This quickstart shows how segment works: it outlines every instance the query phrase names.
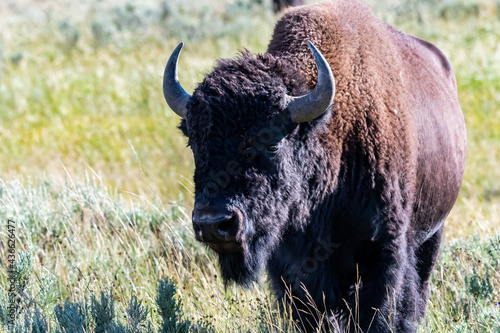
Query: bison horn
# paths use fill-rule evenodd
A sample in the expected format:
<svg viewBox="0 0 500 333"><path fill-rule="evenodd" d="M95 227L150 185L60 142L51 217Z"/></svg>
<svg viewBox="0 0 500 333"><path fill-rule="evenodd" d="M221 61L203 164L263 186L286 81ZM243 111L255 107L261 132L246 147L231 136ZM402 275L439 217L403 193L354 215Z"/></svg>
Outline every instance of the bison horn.
<svg viewBox="0 0 500 333"><path fill-rule="evenodd" d="M310 121L320 116L332 105L335 92L335 84L333 75L330 66L324 57L316 47L308 40L307 43L313 54L318 71L318 78L316 86L311 92L305 95L297 97L287 96L289 101L287 106L289 110L292 121L296 123L301 123Z"/></svg>
<svg viewBox="0 0 500 333"><path fill-rule="evenodd" d="M178 115L185 120L187 113L187 103L191 97L182 87L179 82L177 70L178 58L182 48L184 44L180 43L175 49L171 55L169 59L165 68L163 80L163 93L166 101L170 108Z"/></svg>

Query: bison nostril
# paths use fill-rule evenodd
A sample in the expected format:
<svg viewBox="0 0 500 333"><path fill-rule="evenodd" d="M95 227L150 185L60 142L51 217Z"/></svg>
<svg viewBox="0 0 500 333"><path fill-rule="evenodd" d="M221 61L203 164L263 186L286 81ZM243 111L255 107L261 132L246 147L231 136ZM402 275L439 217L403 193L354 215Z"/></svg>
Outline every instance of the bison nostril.
<svg viewBox="0 0 500 333"><path fill-rule="evenodd" d="M220 209L217 207L208 207L212 209L195 209L193 212L193 217L192 219L195 236L197 240L208 243L212 243L235 242L240 228L240 219L238 214L233 211L225 209Z"/></svg>
<svg viewBox="0 0 500 333"><path fill-rule="evenodd" d="M232 218L225 220L219 223L219 224L217 227L218 231L222 234L225 234L235 229L236 225L236 219L234 215Z"/></svg>

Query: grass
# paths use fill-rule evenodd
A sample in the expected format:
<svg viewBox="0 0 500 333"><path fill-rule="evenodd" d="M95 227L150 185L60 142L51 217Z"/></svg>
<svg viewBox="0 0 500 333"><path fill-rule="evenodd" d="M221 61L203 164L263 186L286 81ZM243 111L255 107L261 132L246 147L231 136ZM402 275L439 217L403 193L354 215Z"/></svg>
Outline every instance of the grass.
<svg viewBox="0 0 500 333"><path fill-rule="evenodd" d="M18 224L16 231L18 263L26 274L27 290L54 330L60 328L54 308L65 300L81 303L111 286L113 291L117 321L126 326L129 302L135 296L149 308L147 318L156 330L162 325L156 302L158 282L168 276L177 287L175 299L181 300L182 320L189 320L194 328L206 326L217 332L290 332L294 330L289 318L277 316L277 306L265 284L250 291L231 286L224 288L213 253L194 241L189 219L192 202L192 156L176 126L179 118L166 107L161 90L163 68L170 53L180 40L186 43L180 61L180 81L190 92L218 58L235 56L238 49L247 48L253 52L264 52L277 17L266 7L250 0L199 0L194 4L185 4L179 0L137 3L106 1L101 2L69 3L65 8L50 0L31 7L0 3L0 220L14 219ZM443 2L395 0L384 4L369 1L381 17L399 29L435 43L449 57L457 77L459 96L468 129L468 154L465 179L459 199L447 222L441 260L433 276L431 302L422 332L498 332L500 328L499 285L500 240L497 235L500 218L500 58L500 6L493 1L456 0ZM2 259L0 278L4 300L7 286L7 267ZM6 259L6 228L0 230L0 253Z"/></svg>
<svg viewBox="0 0 500 333"><path fill-rule="evenodd" d="M3 221L15 215L17 228L15 232L19 257L16 264L25 281L24 296L44 314L53 329L61 325L56 309L67 299L83 304L93 297L99 299L99 292L112 288L117 324L125 325L131 298L137 297L148 310L147 319L153 327L161 328L161 312L156 310L158 282L168 276L178 289L175 297L167 297L166 301L179 300L178 310L180 322L188 320L196 327L210 327L209 331L222 332L296 332L289 317L280 318L276 305L262 278L262 286L247 290L232 286L225 287L218 275L217 260L213 253L194 241L187 210L179 206L170 206L148 201L144 196L126 200L117 193L111 192L93 177L77 181L69 179L62 185L49 181L37 183L14 181L0 184L2 191L0 217ZM432 295L423 332L497 332L500 327L500 235L482 240L478 237L465 240L455 240L445 247L432 281ZM1 286L8 286L6 267L2 265ZM0 309L6 307L6 295L4 291ZM7 239L7 232L0 232L0 238Z"/></svg>
<svg viewBox="0 0 500 333"><path fill-rule="evenodd" d="M42 21L32 35L19 37L14 26L7 26L3 33L4 65L1 72L0 107L3 111L0 116L1 142L0 155L8 157L0 168L2 174L14 172L26 175L39 174L41 170L54 170L50 173L64 174L61 163L73 174L82 174L91 168L100 172L108 184L118 187L123 191L157 193L176 199L179 195L188 196L193 168L192 158L185 141L176 128L178 117L168 109L162 95L162 74L167 59L181 38L192 38L187 44L181 60L181 80L187 89L192 90L210 68L216 58L233 56L238 48L248 45L262 52L271 33L272 24L262 25L262 19L243 19L240 9L231 7L228 0L225 12L212 14L227 22L228 27L214 27L213 36L205 39L202 12L195 18L201 21L196 29L201 31L187 36L185 31L169 30L162 24L182 25L175 14L174 5L169 19L152 19L151 26L130 27L125 31L119 31L117 24L109 23L100 29L109 32L111 41L104 45L91 27L102 26L100 18L88 12L88 22L69 23L68 19ZM127 10L117 5L108 15L112 18L125 20L115 13ZM131 9L129 21L147 20ZM260 14L272 21L271 13L256 9L255 15ZM190 20L185 18L187 31L195 29L189 26ZM239 19L223 18L229 15L236 15ZM241 24L249 22L249 27L241 28ZM79 39L74 41L75 30ZM234 31L226 33L231 27Z"/></svg>
<svg viewBox="0 0 500 333"><path fill-rule="evenodd" d="M69 180L64 186L54 185L49 181L24 187L19 180L2 184L2 208L0 215L2 220L15 215L17 224L16 237L20 254L29 257L26 271L30 276L28 288L38 303L53 317L52 308L62 299L81 300L109 287L113 288L117 312L124 313L130 299L135 295L148 306L155 303L157 281L169 276L178 287L178 294L186 313L196 320L206 318L221 331L225 331L224 327L249 329L252 324L249 319L260 314L254 312L259 306L270 309L271 300L266 289L249 291L232 286L225 289L218 275L217 262L215 256L191 238L190 223L185 209L179 206L165 207L138 197L128 202L115 193L110 193L103 185L87 179L73 182ZM7 286L6 268L2 266L1 286ZM2 231L2 240L8 236ZM226 310L221 315L220 309Z"/></svg>

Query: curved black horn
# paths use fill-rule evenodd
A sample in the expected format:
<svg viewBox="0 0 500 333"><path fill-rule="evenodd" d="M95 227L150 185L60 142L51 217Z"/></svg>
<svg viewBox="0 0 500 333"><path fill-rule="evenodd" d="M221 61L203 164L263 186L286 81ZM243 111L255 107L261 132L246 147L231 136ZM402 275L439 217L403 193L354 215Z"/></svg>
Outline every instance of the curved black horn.
<svg viewBox="0 0 500 333"><path fill-rule="evenodd" d="M179 82L177 71L177 67L178 59L179 55L184 44L180 43L175 49L172 53L169 59L165 68L163 80L163 93L166 101L170 108L178 115L185 120L187 111L187 103L191 97L182 87Z"/></svg>
<svg viewBox="0 0 500 333"><path fill-rule="evenodd" d="M297 97L287 96L288 102L288 107L292 121L296 123L301 123L310 121L322 115L333 103L335 91L335 81L329 64L317 48L308 40L307 43L314 57L318 72L318 80L315 88L309 93L305 95Z"/></svg>

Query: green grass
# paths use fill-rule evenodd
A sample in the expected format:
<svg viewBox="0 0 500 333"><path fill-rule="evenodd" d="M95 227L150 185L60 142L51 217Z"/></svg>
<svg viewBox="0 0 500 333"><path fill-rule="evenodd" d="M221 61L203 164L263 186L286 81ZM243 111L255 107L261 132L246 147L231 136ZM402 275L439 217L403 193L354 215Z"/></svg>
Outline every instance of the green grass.
<svg viewBox="0 0 500 333"><path fill-rule="evenodd" d="M134 295L150 308L149 319L158 328L160 315L154 309L158 281L168 276L176 285L185 320L210 322L216 332L240 332L291 331L289 318L279 319L275 302L265 284L252 290L222 286L214 254L194 241L189 220L192 203L192 155L176 126L179 118L165 105L161 90L163 68L170 53L180 40L187 43L180 58L180 81L190 92L220 57L234 57L238 49L247 48L253 52L264 52L278 17L252 0L200 0L191 5L180 1L114 3L109 0L92 2L81 8L72 3L66 7L42 2L43 12L0 4L0 218L4 224L9 217L17 221L17 252L31 255L28 289L55 329L57 322L53 307L66 299L77 302L112 286L118 318L124 323L127 306ZM440 262L433 276L432 295L423 332L498 332L500 328L499 262L500 258L499 230L500 206L500 6L492 1L457 0L442 2L395 0L384 5L370 1L382 18L399 29L433 42L446 53L454 68L468 133L468 153L465 178L459 199L446 224L444 247ZM4 227L0 232L0 254L5 258L7 233ZM0 275L2 290L7 286L6 265L2 260Z"/></svg>
<svg viewBox="0 0 500 333"><path fill-rule="evenodd" d="M0 156L6 157L0 168L1 174L18 173L25 175L39 175L41 170L50 170L50 174L66 174L61 164L72 174L81 174L92 169L100 172L107 184L136 193L158 193L176 200L180 194L189 197L190 181L193 169L191 153L186 147L186 141L177 129L178 117L168 109L162 94L162 77L165 64L171 52L181 39L187 42L180 63L180 77L185 87L191 91L211 67L216 58L233 56L246 45L256 51L263 51L271 34L274 17L267 11L252 8L253 18L243 17L245 8L231 7L231 1L219 1L225 12L219 13L216 5L213 13L200 10L185 18L180 6L172 6L170 19L152 19L151 25L125 27L121 32L113 22L119 12L127 10L119 6L109 11L110 21L102 29L111 34L110 40L115 41L104 45L92 32L92 27L104 20L91 13L84 22L68 23L68 19L61 18L40 23L30 36L17 35L16 26L7 26L2 35L4 56L0 84ZM227 22L227 27L221 23L210 29L211 36L207 38L206 15L215 15L219 20ZM138 10L128 21L145 20ZM73 31L78 31L78 41L74 44ZM191 19L196 19L200 26L192 27ZM22 54L22 59L14 61L10 58ZM195 27L198 32L185 35ZM270 20L268 24L262 25L264 19ZM183 22L187 31L180 30ZM210 8L210 2L206 1L204 5Z"/></svg>
<svg viewBox="0 0 500 333"><path fill-rule="evenodd" d="M167 200L176 200L181 196L188 205L192 203L192 155L176 126L179 118L168 109L161 93L161 80L164 65L170 53L180 40L186 41L186 46L180 59L180 80L190 92L219 57L232 57L244 46L254 52L264 52L277 18L251 1L240 1L240 6L229 0L220 0L215 6L203 0L197 10L194 6L186 9L177 2L172 3L166 18L146 16L146 9L116 5L98 15L90 10L83 16L63 16L56 11L48 12L46 19L20 18L13 23L4 23L0 43L2 58L0 73L0 153L2 160L0 171L7 179L18 174L37 177L73 175L82 175L86 172L98 172L105 183L126 192L161 196ZM460 99L467 123L469 148L466 173L463 190L456 208L449 219L447 237L452 238L493 231L500 217L500 169L496 166L500 158L500 114L497 109L500 102L500 54L498 50L500 24L496 7L461 2L431 6L428 2L375 6L382 17L398 28L435 43L448 55L456 72ZM28 19L35 20L31 31L18 34L18 26L26 26Z"/></svg>
<svg viewBox="0 0 500 333"><path fill-rule="evenodd" d="M123 313L131 297L135 295L149 306L155 303L157 282L167 276L177 284L183 307L188 317L198 320L208 317L218 331L224 331L227 326L232 331L239 331L239 327L246 330L254 325L252 318L262 315L256 309L265 306L268 311L267 315L271 315L271 299L266 289L244 290L232 286L225 289L219 277L215 255L196 242L191 234L188 210L178 206L164 206L139 197L126 201L115 193L110 193L100 184L87 179L78 181L68 180L64 186L46 182L24 186L18 180L0 185L2 193L0 217L3 221L15 215L17 226L16 230L17 250L32 257L29 271L31 276L27 287L53 320L52 308L62 299L81 300L99 291L111 286L117 302L116 310ZM1 286L7 286L6 268L2 265ZM6 240L7 232L1 232L0 237Z"/></svg>
<svg viewBox="0 0 500 333"><path fill-rule="evenodd" d="M149 310L147 319L158 328L160 314L155 310L157 282L168 276L177 286L182 319L205 324L217 332L269 332L274 328L278 332L294 332L289 318L278 316L277 306L262 277L262 285L248 291L232 285L225 288L219 276L216 256L194 240L190 228L189 211L183 207L151 202L142 196L126 200L116 192L111 192L94 178L78 180L68 179L62 186L50 181L35 183L28 181L12 181L1 184L0 218L3 222L12 217L16 219L17 264L27 283L25 293L47 317L53 329L58 327L54 308L64 300L83 302L111 286L113 292L117 320L127 323L126 310L133 296L137 296ZM477 237L464 240L456 240L445 246L432 280L432 295L423 332L497 332L500 327L500 236L481 239ZM2 264L0 278L1 286L8 286L6 267ZM2 230L0 237L5 240L8 233ZM0 309L6 305L5 291Z"/></svg>

